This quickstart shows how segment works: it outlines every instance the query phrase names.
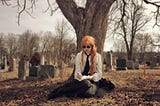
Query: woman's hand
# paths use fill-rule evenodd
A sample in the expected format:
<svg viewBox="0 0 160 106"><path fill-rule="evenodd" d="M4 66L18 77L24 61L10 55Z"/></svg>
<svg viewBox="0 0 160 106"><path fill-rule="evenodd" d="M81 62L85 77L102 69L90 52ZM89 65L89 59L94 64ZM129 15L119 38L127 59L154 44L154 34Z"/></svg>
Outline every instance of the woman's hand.
<svg viewBox="0 0 160 106"><path fill-rule="evenodd" d="M82 78L82 74L81 73L77 73L77 77L80 81Z"/></svg>
<svg viewBox="0 0 160 106"><path fill-rule="evenodd" d="M89 76L89 80L92 80L93 78L93 76Z"/></svg>
<svg viewBox="0 0 160 106"><path fill-rule="evenodd" d="M82 76L82 74L81 73L77 73L77 78L81 81L82 80L89 79L87 80L92 80L93 78L94 77L89 75L87 76Z"/></svg>

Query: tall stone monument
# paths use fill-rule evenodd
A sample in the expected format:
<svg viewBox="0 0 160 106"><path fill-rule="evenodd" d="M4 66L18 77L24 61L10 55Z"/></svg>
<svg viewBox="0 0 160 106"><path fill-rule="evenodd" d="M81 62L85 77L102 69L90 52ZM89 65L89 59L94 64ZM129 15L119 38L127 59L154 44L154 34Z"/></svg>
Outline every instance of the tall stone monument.
<svg viewBox="0 0 160 106"><path fill-rule="evenodd" d="M26 80L26 74L27 66L28 56L24 55L20 60L18 64L18 78L21 80Z"/></svg>
<svg viewBox="0 0 160 106"><path fill-rule="evenodd" d="M106 66L108 70L113 70L113 64L112 51L108 52L106 54L106 61L105 59Z"/></svg>

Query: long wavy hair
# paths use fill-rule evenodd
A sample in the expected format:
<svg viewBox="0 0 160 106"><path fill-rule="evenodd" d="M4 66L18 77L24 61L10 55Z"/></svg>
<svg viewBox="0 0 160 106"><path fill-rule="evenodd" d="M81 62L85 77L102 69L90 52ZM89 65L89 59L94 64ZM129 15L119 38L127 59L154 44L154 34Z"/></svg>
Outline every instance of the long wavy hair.
<svg viewBox="0 0 160 106"><path fill-rule="evenodd" d="M91 63L90 70L89 69L89 74L91 74L91 75L95 73L94 64L94 60L97 50L97 48L95 44L95 38L89 35L85 35L82 39L81 43L81 47L83 47L85 45L90 45L91 47L91 61L90 59ZM84 67L84 59L83 61L84 53L85 53L83 49L82 52L82 57L81 62L82 60L82 64Z"/></svg>

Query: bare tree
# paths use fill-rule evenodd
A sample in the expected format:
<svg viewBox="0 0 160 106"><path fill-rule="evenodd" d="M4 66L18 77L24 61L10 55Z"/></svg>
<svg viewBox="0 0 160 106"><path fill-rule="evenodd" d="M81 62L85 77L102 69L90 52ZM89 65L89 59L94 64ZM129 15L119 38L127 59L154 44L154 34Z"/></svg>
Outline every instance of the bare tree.
<svg viewBox="0 0 160 106"><path fill-rule="evenodd" d="M6 37L6 47L8 50L9 64L9 71L14 71L14 62L13 58L16 56L17 50L18 49L17 46L17 35L13 34L14 33L9 33Z"/></svg>
<svg viewBox="0 0 160 106"><path fill-rule="evenodd" d="M150 42L152 39L150 35L146 33L147 34L138 33L135 40L135 45L137 49L137 53L139 53L139 61L144 61L145 55L146 51L147 53L147 49L149 46L150 44L151 46Z"/></svg>
<svg viewBox="0 0 160 106"><path fill-rule="evenodd" d="M32 32L28 30L21 35L19 35L18 44L18 49L20 54L22 55L26 55L30 57L31 56L32 56L35 51L38 51L39 47L39 42L40 38L39 37L36 33L32 33Z"/></svg>
<svg viewBox="0 0 160 106"><path fill-rule="evenodd" d="M115 30L117 35L121 35L125 43L127 52L127 56L128 60L132 60L133 58L133 51L135 38L138 32L140 32L149 20L144 14L144 9L142 3L141 1L141 3L137 0L138 1L134 0L135 1L131 0L129 0L131 1L125 2L125 7L122 5L124 5L121 1L119 4L120 15L119 20L117 23L115 20L115 24L117 24L115 28L117 30Z"/></svg>
<svg viewBox="0 0 160 106"><path fill-rule="evenodd" d="M12 56L14 56L17 52L17 38L18 36L12 33L10 33L6 36L5 40L6 42L6 46L8 49L8 53Z"/></svg>
<svg viewBox="0 0 160 106"><path fill-rule="evenodd" d="M67 21L66 23L63 19L62 22L58 22L55 28L56 32L57 42L58 40L57 44L58 42L57 47L58 45L58 66L61 70L62 68L62 61L63 63L62 54L64 46L65 35L66 36L68 32Z"/></svg>
<svg viewBox="0 0 160 106"><path fill-rule="evenodd" d="M98 43L97 44L98 48L98 52L102 54L103 50L104 44L107 28L107 23L109 10L111 6L114 2L116 0L86 0L86 3L84 7L77 7L77 5L73 0L65 1L60 0L56 0L59 6L59 7L64 15L68 20L71 24L75 30L77 38L77 44L78 50L79 52L81 48L79 44L80 44L82 37L87 34L91 35L95 37Z"/></svg>
<svg viewBox="0 0 160 106"><path fill-rule="evenodd" d="M76 47L75 43L71 40L69 39L65 39L63 43L62 55L62 59L64 63L68 65L70 61L72 54L73 56L76 52Z"/></svg>
<svg viewBox="0 0 160 106"><path fill-rule="evenodd" d="M53 33L49 32L44 33L42 37L41 38L40 49L41 55L44 55L44 60L50 64L54 64L55 66L57 63L60 68L61 66L63 61L66 64L68 64L69 59L71 58L71 54L75 53L76 47L75 42L74 44L73 39L66 39L65 36L70 29L68 29L68 25L67 27L66 22L62 21L63 22L59 22L55 28L55 29L57 32L57 33L55 36Z"/></svg>
<svg viewBox="0 0 160 106"><path fill-rule="evenodd" d="M63 14L71 24L75 30L75 31L77 38L78 50L79 52L81 48L79 44L80 44L82 37L87 34L94 36L97 40L97 41L101 41L97 43L98 48L98 52L103 53L103 50L104 44L107 28L108 13L112 4L117 0L86 0L85 6L83 7L79 7L74 0L56 0L56 2L61 10ZM36 0L29 0L31 1L23 0L17 0L17 4L19 12L18 17L19 20L20 18L20 17L24 12L30 15L31 15L32 11L35 7L37 2ZM53 11L52 4L50 0L47 0L50 10ZM9 3L10 2L6 0L2 0L3 4ZM56 11L56 8L55 9Z"/></svg>
<svg viewBox="0 0 160 106"><path fill-rule="evenodd" d="M151 1L147 0L143 0L146 4L150 4L156 7L157 7L156 11L152 12L154 13L155 23L154 27L156 25L160 27L159 21L160 23L160 17L159 19L160 15L160 4L159 0L149 0Z"/></svg>
<svg viewBox="0 0 160 106"><path fill-rule="evenodd" d="M116 56L119 58L125 58L124 53L126 53L126 49L124 48L126 48L125 44L123 40L116 40L118 41L114 42L114 46L113 44L116 54Z"/></svg>
<svg viewBox="0 0 160 106"><path fill-rule="evenodd" d="M123 10L125 10L126 0L86 0L83 7L78 6L75 0L55 0L56 2L56 3L52 3L55 2L50 0L46 0L48 4L48 6L47 10L51 10L51 15L59 7L63 14L66 18L71 24L75 30L76 35L77 37L78 51L80 51L80 42L83 36L87 34L94 36L98 42L97 44L98 48L98 53L99 51L102 55L103 51L104 43L107 30L108 22L107 24L108 18L108 14L110 10L110 8L113 4L116 1L122 1L123 5ZM24 12L30 15L33 11L33 10L36 6L37 0L28 0L30 1L24 0L16 0L16 2L18 9L18 22L19 24L20 17ZM160 8L159 2L154 2L147 0L143 0L145 3L150 4L151 4L157 7L157 12L156 10L157 15L156 15L158 18L159 10L159 6ZM10 5L11 0L1 0L2 4L5 5ZM56 6L51 4L55 4L57 3L58 5L58 6L54 8L52 7ZM123 16L125 16L124 12L123 11Z"/></svg>
<svg viewBox="0 0 160 106"><path fill-rule="evenodd" d="M41 51L40 49L41 53L41 55L44 56L45 59L43 59L48 61L48 64L51 64L51 61L52 55L54 52L53 53L54 49L54 43L55 39L53 34L50 32L45 32L41 38L41 42L40 47Z"/></svg>

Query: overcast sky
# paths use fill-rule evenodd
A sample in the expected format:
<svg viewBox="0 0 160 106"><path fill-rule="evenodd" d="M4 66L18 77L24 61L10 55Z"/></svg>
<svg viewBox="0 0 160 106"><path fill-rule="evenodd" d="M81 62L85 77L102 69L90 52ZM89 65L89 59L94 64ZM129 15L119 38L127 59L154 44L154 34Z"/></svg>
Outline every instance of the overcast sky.
<svg viewBox="0 0 160 106"><path fill-rule="evenodd" d="M20 34L29 29L30 30L34 31L32 32L36 32L45 31L43 32L49 31L54 32L54 29L58 21L61 21L64 17L60 11L55 13L54 13L51 17L49 12L45 13L42 13L46 10L47 6L46 2L42 1L37 5L36 9L37 8L32 15L32 16L36 18L33 18L28 15L24 13L21 15L20 26L18 26L17 21L17 8L14 8L10 6L9 7L5 6L2 6L1 2L0 5L0 32L6 33L4 34L11 33ZM104 50L107 51L111 50L113 45L113 40L110 39L112 38L107 38L105 43L105 47ZM147 31L152 32L158 33L158 29L154 29L154 31L152 27L151 27L153 23L150 23L150 24L147 29ZM150 9L153 7L149 7Z"/></svg>
<svg viewBox="0 0 160 106"><path fill-rule="evenodd" d="M38 4L32 15L34 18L31 17L24 12L21 16L20 25L21 26L18 26L17 21L17 8L10 7L4 6L3 7L1 3L0 5L0 32L7 33L21 33L28 29L30 29L35 32L46 31L53 31L56 24L57 20L61 20L59 19L63 16L59 13L61 12L57 12L60 14L54 13L53 16L52 15L51 17L49 12L45 13L43 12L45 11L47 7L45 6L48 4L44 4L40 8Z"/></svg>

